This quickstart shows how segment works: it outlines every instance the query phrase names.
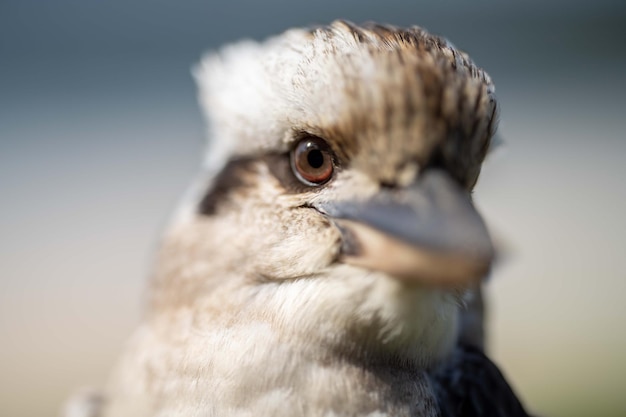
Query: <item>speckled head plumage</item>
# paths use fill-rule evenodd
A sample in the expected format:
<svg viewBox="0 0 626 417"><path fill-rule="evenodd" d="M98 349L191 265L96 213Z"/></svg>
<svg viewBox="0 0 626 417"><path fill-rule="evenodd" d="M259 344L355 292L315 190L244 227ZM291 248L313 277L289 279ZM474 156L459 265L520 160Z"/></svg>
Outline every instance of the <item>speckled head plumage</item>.
<svg viewBox="0 0 626 417"><path fill-rule="evenodd" d="M194 72L200 86L200 95L210 126L209 166L220 165L226 159L224 155L247 155L270 151L287 150L301 131L315 134L328 140L342 159L358 164L375 162L377 172L388 182L393 182L397 167L413 160L423 165L432 160L434 151L440 153L439 162L446 163L465 186L473 186L496 126L496 104L493 85L488 75L446 40L432 35L417 27L407 29L371 24L360 26L339 20L331 25L310 30L293 30L261 44L241 43L203 60Z"/></svg>

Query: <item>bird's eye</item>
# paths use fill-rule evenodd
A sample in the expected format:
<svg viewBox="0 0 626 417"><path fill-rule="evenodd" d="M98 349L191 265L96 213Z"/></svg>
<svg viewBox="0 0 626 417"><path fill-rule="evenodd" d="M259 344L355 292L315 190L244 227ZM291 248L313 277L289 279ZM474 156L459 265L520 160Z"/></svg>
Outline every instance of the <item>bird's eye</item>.
<svg viewBox="0 0 626 417"><path fill-rule="evenodd" d="M328 145L323 139L316 137L307 137L300 140L297 145L291 153L291 162L292 168L295 174L300 181L308 185L313 186L321 185L329 180L333 173L333 159Z"/></svg>

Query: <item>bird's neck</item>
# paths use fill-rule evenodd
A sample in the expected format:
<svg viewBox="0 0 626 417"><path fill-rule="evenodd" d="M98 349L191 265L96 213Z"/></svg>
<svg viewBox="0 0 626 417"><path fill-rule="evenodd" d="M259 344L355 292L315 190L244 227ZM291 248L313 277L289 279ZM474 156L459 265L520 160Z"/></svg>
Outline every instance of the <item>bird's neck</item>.
<svg viewBox="0 0 626 417"><path fill-rule="evenodd" d="M307 351L320 360L337 359L365 366L399 366L416 369L424 369L446 356L457 341L458 331L458 306L456 297L443 291L423 288L404 288L395 281L387 277L361 271L355 274L355 268L348 267L330 271L326 277L317 277L290 282L268 283L253 289L254 296L248 299L248 308L254 304L252 316L262 316L281 334L285 341Z"/></svg>

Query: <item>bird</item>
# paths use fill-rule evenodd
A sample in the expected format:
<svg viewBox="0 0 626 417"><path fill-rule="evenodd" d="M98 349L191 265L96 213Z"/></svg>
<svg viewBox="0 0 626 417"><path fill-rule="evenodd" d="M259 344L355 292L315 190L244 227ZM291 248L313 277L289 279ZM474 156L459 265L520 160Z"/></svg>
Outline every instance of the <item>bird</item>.
<svg viewBox="0 0 626 417"><path fill-rule="evenodd" d="M485 354L481 289L497 253L484 221L473 205L472 192L497 127L499 107L491 77L451 43L416 26L405 28L374 23L356 24L339 19L328 25L290 30L261 42L242 41L205 56L193 69L207 126L208 146L201 173L190 188L163 235L149 284L145 316L129 341L104 390L71 407L74 416L126 417L173 416L412 416L429 417L476 416L526 416L526 411L502 374Z"/></svg>

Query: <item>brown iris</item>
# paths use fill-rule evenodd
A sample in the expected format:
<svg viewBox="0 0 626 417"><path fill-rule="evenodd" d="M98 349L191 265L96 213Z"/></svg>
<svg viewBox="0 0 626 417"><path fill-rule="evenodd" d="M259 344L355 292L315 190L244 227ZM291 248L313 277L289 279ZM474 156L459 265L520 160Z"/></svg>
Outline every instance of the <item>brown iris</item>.
<svg viewBox="0 0 626 417"><path fill-rule="evenodd" d="M321 185L330 179L333 173L333 160L330 149L327 144L323 139L316 137L307 137L300 140L291 155L292 167L296 176L302 182L308 185Z"/></svg>

